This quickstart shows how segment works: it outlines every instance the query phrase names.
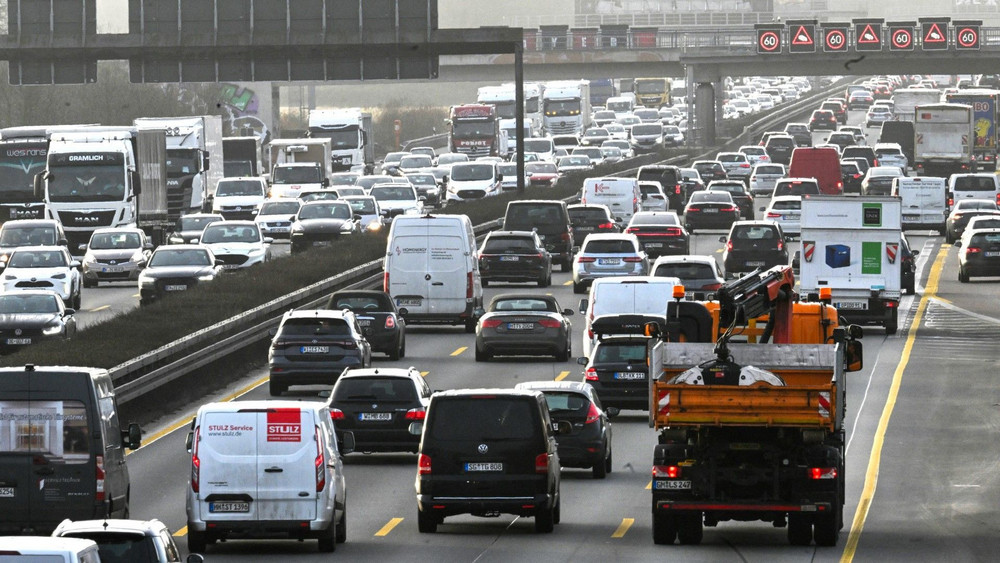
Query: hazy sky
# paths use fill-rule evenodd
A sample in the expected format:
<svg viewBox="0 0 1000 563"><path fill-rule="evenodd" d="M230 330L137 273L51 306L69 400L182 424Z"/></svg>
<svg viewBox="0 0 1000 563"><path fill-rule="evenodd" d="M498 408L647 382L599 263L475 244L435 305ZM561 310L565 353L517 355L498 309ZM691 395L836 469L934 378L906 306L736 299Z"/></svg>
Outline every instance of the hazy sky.
<svg viewBox="0 0 1000 563"><path fill-rule="evenodd" d="M128 0L97 0L97 33L128 33Z"/></svg>

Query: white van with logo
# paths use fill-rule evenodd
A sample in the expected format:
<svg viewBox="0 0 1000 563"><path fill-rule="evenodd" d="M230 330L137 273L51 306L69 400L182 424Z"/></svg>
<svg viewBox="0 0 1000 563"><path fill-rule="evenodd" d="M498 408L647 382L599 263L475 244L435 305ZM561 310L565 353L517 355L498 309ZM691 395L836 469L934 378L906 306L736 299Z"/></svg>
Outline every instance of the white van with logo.
<svg viewBox="0 0 1000 563"><path fill-rule="evenodd" d="M600 204L608 207L616 221L626 225L634 214L640 210L641 202L641 192L636 178L604 177L599 178L587 178L584 182L581 197L581 204Z"/></svg>
<svg viewBox="0 0 1000 563"><path fill-rule="evenodd" d="M947 188L945 179L938 177L898 177L893 179L891 195L901 197L902 213L902 226L903 230L912 229L924 229L935 230L944 236L948 214L947 205Z"/></svg>
<svg viewBox="0 0 1000 563"><path fill-rule="evenodd" d="M407 323L439 323L464 324L467 333L474 332L477 318L482 310L483 296L475 238L470 220L467 215L411 216L402 215L395 218L389 231L384 270L384 291L390 295Z"/></svg>
<svg viewBox="0 0 1000 563"><path fill-rule="evenodd" d="M322 402L269 400L212 403L200 406L188 437L188 449L191 455L191 471L187 499L188 550L192 552L204 552L207 545L216 540L269 537L283 534L292 539L319 539L319 551L330 552L346 540L346 494L341 453L350 453L354 445L353 433L344 433L344 447L339 452L335 431L328 407Z"/></svg>
<svg viewBox="0 0 1000 563"><path fill-rule="evenodd" d="M647 321L659 320L661 323L665 322L667 302L672 299L673 287L682 284L677 277L630 276L615 278L603 278L595 280L591 287L589 297L581 300L580 311L584 316L586 325L582 334L583 354L589 359L599 337L592 329L595 320L603 317L620 316L630 316L629 322L640 328ZM628 334L635 331L622 330L622 334Z"/></svg>
<svg viewBox="0 0 1000 563"><path fill-rule="evenodd" d="M1000 178L993 172L982 172L978 173L957 173L950 176L948 182L949 206L954 208L954 204L963 199L988 199L993 201L1000 202Z"/></svg>

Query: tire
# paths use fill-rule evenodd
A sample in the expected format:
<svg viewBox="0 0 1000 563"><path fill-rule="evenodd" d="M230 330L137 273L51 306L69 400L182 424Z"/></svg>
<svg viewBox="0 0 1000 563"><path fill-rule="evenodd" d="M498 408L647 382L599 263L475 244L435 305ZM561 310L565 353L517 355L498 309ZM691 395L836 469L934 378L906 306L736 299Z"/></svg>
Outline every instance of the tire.
<svg viewBox="0 0 1000 563"><path fill-rule="evenodd" d="M572 257L566 257L560 262L560 266L561 272L570 272L572 268Z"/></svg>
<svg viewBox="0 0 1000 563"><path fill-rule="evenodd" d="M573 290L574 294L582 294L586 292L586 286L582 283L573 282Z"/></svg>
<svg viewBox="0 0 1000 563"><path fill-rule="evenodd" d="M325 553L334 552L336 548L337 526L336 520L333 520L328 529L323 531L321 536L318 539L318 551Z"/></svg>
<svg viewBox="0 0 1000 563"><path fill-rule="evenodd" d="M951 232L946 230L945 235L946 243L951 244L955 243L955 239Z"/></svg>
<svg viewBox="0 0 1000 563"><path fill-rule="evenodd" d="M675 519L673 515L666 515L658 512L654 512L653 517L653 539L655 544L660 545L672 545L677 537L677 527Z"/></svg>
<svg viewBox="0 0 1000 563"><path fill-rule="evenodd" d="M78 311L81 309L82 301L82 291L78 291L71 299L72 303L72 307Z"/></svg>
<svg viewBox="0 0 1000 563"><path fill-rule="evenodd" d="M966 273L964 269L960 268L958 274L958 281L961 283L967 283L970 281L970 277L967 272Z"/></svg>
<svg viewBox="0 0 1000 563"><path fill-rule="evenodd" d="M388 357L390 361L398 361L401 357L401 353L402 343L398 344L400 345L394 346L392 350L388 352Z"/></svg>
<svg viewBox="0 0 1000 563"><path fill-rule="evenodd" d="M565 349L555 355L556 360L559 362L566 362L570 361L571 356L572 352L572 345L570 341L567 341Z"/></svg>
<svg viewBox="0 0 1000 563"><path fill-rule="evenodd" d="M559 524L561 521L561 499L557 501L555 508L553 512L553 518L554 524Z"/></svg>
<svg viewBox="0 0 1000 563"><path fill-rule="evenodd" d="M898 324L896 320L892 319L886 323L885 327L885 331L886 335L895 335L898 329Z"/></svg>
<svg viewBox="0 0 1000 563"><path fill-rule="evenodd" d="M477 346L475 349L475 362L487 362L491 359L491 355L484 350L482 350Z"/></svg>
<svg viewBox="0 0 1000 563"><path fill-rule="evenodd" d="M464 325L464 329L465 333L470 334L475 333L476 326L476 322L474 319L470 318L465 320Z"/></svg>
<svg viewBox="0 0 1000 563"><path fill-rule="evenodd" d="M551 282L550 275L546 275L546 277L539 279L537 282L538 287L543 288L547 287L549 286Z"/></svg>
<svg viewBox="0 0 1000 563"><path fill-rule="evenodd" d="M913 281L908 282L905 288L906 292L910 295L914 295L915 293L915 280L911 280Z"/></svg>
<svg viewBox="0 0 1000 563"><path fill-rule="evenodd" d="M435 533L439 522L431 515L421 511L418 508L418 515L417 519L418 523L418 529L419 533Z"/></svg>
<svg viewBox="0 0 1000 563"><path fill-rule="evenodd" d="M402 342L400 346L400 350L399 354L400 358L404 358L406 354L406 347L405 334L402 339Z"/></svg>
<svg viewBox="0 0 1000 563"><path fill-rule="evenodd" d="M605 460L605 467L606 473L611 473L613 468L613 450L609 449L608 454Z"/></svg>
<svg viewBox="0 0 1000 563"><path fill-rule="evenodd" d="M592 470L592 474L594 479L605 479L608 473L608 469L607 456L605 458L598 462L593 465Z"/></svg>
<svg viewBox="0 0 1000 563"><path fill-rule="evenodd" d="M699 511L690 511L677 517L677 533L679 542L683 545L697 545L701 543L703 536L702 513Z"/></svg>
<svg viewBox="0 0 1000 563"><path fill-rule="evenodd" d="M345 543L347 539L347 511L345 507L341 520L337 526L336 530L335 539L336 543Z"/></svg>
<svg viewBox="0 0 1000 563"><path fill-rule="evenodd" d="M553 506L541 510L536 513L534 521L535 529L535 533L551 533L554 531L555 507Z"/></svg>
<svg viewBox="0 0 1000 563"><path fill-rule="evenodd" d="M190 530L187 535L187 545L189 553L204 553L207 547L206 534L203 532Z"/></svg>
<svg viewBox="0 0 1000 563"><path fill-rule="evenodd" d="M287 385L276 382L272 379L269 382L269 394L274 397L280 397L287 389Z"/></svg>
<svg viewBox="0 0 1000 563"><path fill-rule="evenodd" d="M794 546L809 546L812 540L812 527L807 517L801 514L788 514L787 536L790 544Z"/></svg>
<svg viewBox="0 0 1000 563"><path fill-rule="evenodd" d="M98 283L97 281L93 281L86 279L88 278L83 278L82 284L83 283L83 288L90 288L97 287Z"/></svg>
<svg viewBox="0 0 1000 563"><path fill-rule="evenodd" d="M813 535L816 545L822 547L832 547L837 545L839 532L839 513L841 510L840 501L838 500L833 503L833 511L823 514L817 514L814 516Z"/></svg>

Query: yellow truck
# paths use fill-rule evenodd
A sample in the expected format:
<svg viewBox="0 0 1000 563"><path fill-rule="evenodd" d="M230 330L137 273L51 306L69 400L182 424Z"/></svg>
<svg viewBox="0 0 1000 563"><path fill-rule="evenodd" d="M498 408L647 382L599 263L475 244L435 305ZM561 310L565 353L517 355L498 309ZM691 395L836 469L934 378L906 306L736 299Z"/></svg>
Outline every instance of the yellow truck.
<svg viewBox="0 0 1000 563"><path fill-rule="evenodd" d="M671 87L670 78L636 78L633 82L633 92L637 98L637 103L649 108L657 109L661 107L671 105Z"/></svg>

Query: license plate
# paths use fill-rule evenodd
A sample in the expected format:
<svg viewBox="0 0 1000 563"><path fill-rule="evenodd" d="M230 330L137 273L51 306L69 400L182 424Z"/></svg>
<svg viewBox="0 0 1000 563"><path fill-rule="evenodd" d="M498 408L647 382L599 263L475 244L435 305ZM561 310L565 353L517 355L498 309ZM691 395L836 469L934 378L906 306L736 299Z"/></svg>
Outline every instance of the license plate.
<svg viewBox="0 0 1000 563"><path fill-rule="evenodd" d="M598 264L603 265L621 265L621 260L617 258L602 258L598 260Z"/></svg>
<svg viewBox="0 0 1000 563"><path fill-rule="evenodd" d="M300 349L300 353L305 354L324 354L329 352L329 346L301 346Z"/></svg>
<svg viewBox="0 0 1000 563"><path fill-rule="evenodd" d="M839 302L834 302L833 304L835 308L849 310L865 310L869 307L866 301L841 301Z"/></svg>
<svg viewBox="0 0 1000 563"><path fill-rule="evenodd" d="M187 289L187 285L167 285L163 287L165 291L184 291Z"/></svg>
<svg viewBox="0 0 1000 563"><path fill-rule="evenodd" d="M614 379L619 380L640 380L646 378L646 372L614 372Z"/></svg>
<svg viewBox="0 0 1000 563"><path fill-rule="evenodd" d="M690 490L692 487L692 483L690 480L674 481L668 481L658 480L654 482L654 488L658 490Z"/></svg>
<svg viewBox="0 0 1000 563"><path fill-rule="evenodd" d="M392 413L359 413L359 421L392 421Z"/></svg>
<svg viewBox="0 0 1000 563"><path fill-rule="evenodd" d="M986 257L995 257L1000 256L1000 251L988 251L984 253L985 258Z"/></svg>
<svg viewBox="0 0 1000 563"><path fill-rule="evenodd" d="M903 220L906 221L914 221L919 219L919 215L914 215L904 214L903 216Z"/></svg>
<svg viewBox="0 0 1000 563"><path fill-rule="evenodd" d="M466 463L464 467L466 472L503 472L503 463Z"/></svg>
<svg viewBox="0 0 1000 563"><path fill-rule="evenodd" d="M661 243L645 243L644 246L648 248L660 248L664 245Z"/></svg>
<svg viewBox="0 0 1000 563"><path fill-rule="evenodd" d="M703 210L705 214L706 213L718 213L719 211L718 209L714 208L707 208Z"/></svg>
<svg viewBox="0 0 1000 563"><path fill-rule="evenodd" d="M233 264L222 264L222 269L227 270L239 269L239 265Z"/></svg>
<svg viewBox="0 0 1000 563"><path fill-rule="evenodd" d="M329 246L332 242L328 240L321 240L319 241L313 241L313 246Z"/></svg>
<svg viewBox="0 0 1000 563"><path fill-rule="evenodd" d="M406 298L404 299L397 299L397 306L404 307L416 306L418 307L422 305L422 298Z"/></svg>
<svg viewBox="0 0 1000 563"><path fill-rule="evenodd" d="M31 344L31 338L6 338L6 344L11 345L26 345Z"/></svg>
<svg viewBox="0 0 1000 563"><path fill-rule="evenodd" d="M102 267L102 273L119 273L124 272L124 266L109 266L107 267Z"/></svg>
<svg viewBox="0 0 1000 563"><path fill-rule="evenodd" d="M512 262L519 261L520 256L501 256L499 261L510 261Z"/></svg>
<svg viewBox="0 0 1000 563"><path fill-rule="evenodd" d="M212 513L232 513L249 512L249 502L231 502L228 501L224 502L209 502L209 511Z"/></svg>
<svg viewBox="0 0 1000 563"><path fill-rule="evenodd" d="M15 488L11 487L0 487L0 498L11 498L15 497Z"/></svg>
<svg viewBox="0 0 1000 563"><path fill-rule="evenodd" d="M371 326L372 322L372 320L368 319L358 319L358 322L361 327L367 327Z"/></svg>
<svg viewBox="0 0 1000 563"><path fill-rule="evenodd" d="M508 323L507 326L508 330L534 330L534 323Z"/></svg>
<svg viewBox="0 0 1000 563"><path fill-rule="evenodd" d="M752 267L760 267L764 266L765 262L763 261L747 261L745 266Z"/></svg>

